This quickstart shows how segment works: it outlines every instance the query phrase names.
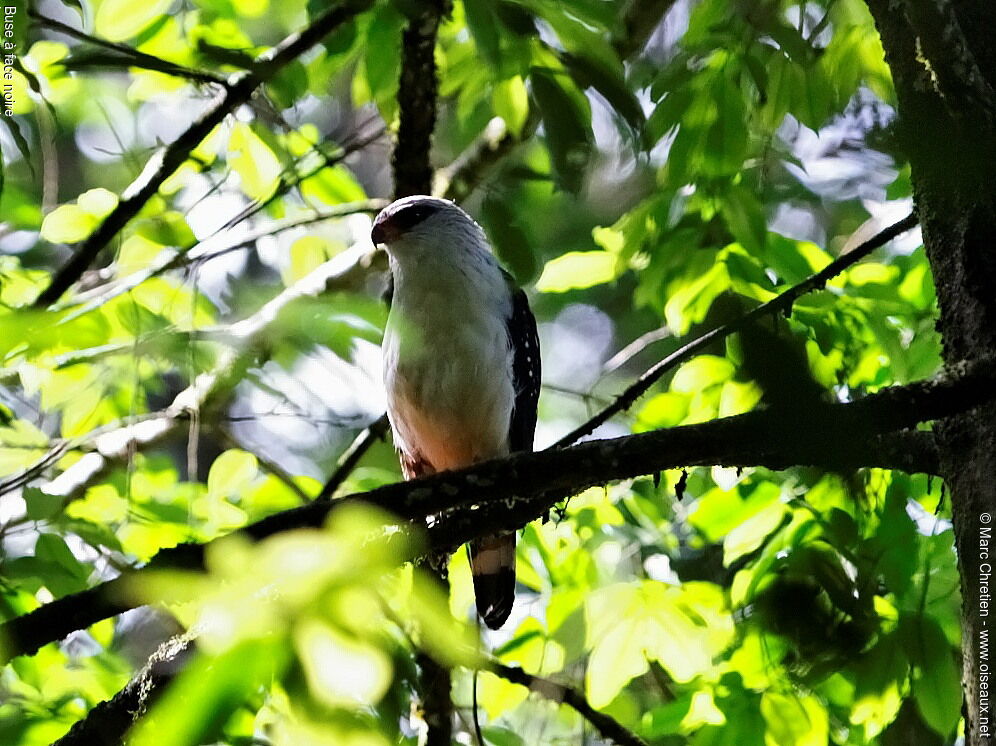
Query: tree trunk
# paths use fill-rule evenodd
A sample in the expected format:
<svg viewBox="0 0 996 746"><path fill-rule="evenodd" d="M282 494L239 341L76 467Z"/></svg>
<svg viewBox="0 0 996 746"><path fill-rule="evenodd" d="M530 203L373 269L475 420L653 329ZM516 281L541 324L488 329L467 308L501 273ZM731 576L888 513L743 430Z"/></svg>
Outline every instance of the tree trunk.
<svg viewBox="0 0 996 746"><path fill-rule="evenodd" d="M894 79L898 101L897 135L911 162L914 196L938 295L944 362L949 371L968 361L992 361L996 348L996 176L991 172L996 160L996 98L996 47L990 38L996 25L996 3L988 0L867 0L878 27ZM991 404L937 425L942 471L951 496L955 538L961 578L964 711L967 746L980 743L993 733L991 718L979 710L980 634L988 629L988 619L980 615L980 534L996 503L996 405Z"/></svg>

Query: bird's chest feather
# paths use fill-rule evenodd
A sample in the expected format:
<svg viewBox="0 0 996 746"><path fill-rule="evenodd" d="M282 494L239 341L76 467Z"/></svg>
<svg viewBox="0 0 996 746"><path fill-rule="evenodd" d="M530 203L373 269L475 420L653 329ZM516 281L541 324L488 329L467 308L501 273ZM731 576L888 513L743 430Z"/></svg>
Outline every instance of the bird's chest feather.
<svg viewBox="0 0 996 746"><path fill-rule="evenodd" d="M436 470L458 468L482 459L508 452L508 430L514 399L511 350L506 326L509 309L507 298L498 291L502 288L468 284L465 277L448 278L440 274L421 284L398 283L384 338L384 376L388 400L388 410L398 447L411 455L419 455Z"/></svg>

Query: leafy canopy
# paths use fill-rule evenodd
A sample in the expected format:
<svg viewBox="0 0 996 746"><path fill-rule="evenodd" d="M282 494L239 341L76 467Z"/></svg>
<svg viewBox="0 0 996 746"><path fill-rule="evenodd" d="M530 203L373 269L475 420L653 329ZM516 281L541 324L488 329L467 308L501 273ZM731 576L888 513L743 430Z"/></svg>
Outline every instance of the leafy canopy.
<svg viewBox="0 0 996 746"><path fill-rule="evenodd" d="M357 431L381 413L377 344L384 325L377 264L361 260L377 198L390 194L386 135L397 128L402 29L423 3L380 0L285 67L197 146L61 300L44 311L30 306L73 250L115 209L157 148L175 140L231 75L325 10L324 3L257 0L84 0L45 10L85 35L67 36L47 19L17 14L18 65L12 80L13 117L4 117L0 253L0 459L2 530L0 617L9 619L145 561L165 546L210 539L312 498ZM450 182L452 190L481 181L464 203L485 225L500 257L530 292L543 334L546 376L537 445L550 443L681 341L737 316L825 266L861 227L872 231L910 210L909 172L891 137L894 90L870 16L859 0L663 2L664 18L627 13L640 5L604 0L456 0L440 31L436 52L441 96L433 158L444 171L494 127L520 145ZM634 480L575 496L556 519L527 526L519 539L517 611L504 631L483 641L499 660L581 686L590 703L653 744L804 746L904 743L913 732L950 740L959 723L958 590L948 510L939 487L924 477L872 469L844 476L810 468L730 470L718 467ZM158 602L201 633L196 657L133 732L133 743L413 744L414 652L424 648L455 667L454 699L464 718L477 659L469 569L461 551L451 558L449 600L400 560L389 516L340 513L326 530L297 531L253 545L227 541L208 555L208 574L167 574L130 591L135 602ZM843 399L932 375L940 363L929 265L915 241L896 242L796 303L789 313L688 362L599 435L707 421L810 394ZM129 621L116 618L8 665L0 676L0 742L26 746L49 743L126 683L142 663ZM480 674L478 700L489 744L595 743L579 716L490 673ZM363 490L400 478L391 448L380 442L350 472L339 493Z"/></svg>

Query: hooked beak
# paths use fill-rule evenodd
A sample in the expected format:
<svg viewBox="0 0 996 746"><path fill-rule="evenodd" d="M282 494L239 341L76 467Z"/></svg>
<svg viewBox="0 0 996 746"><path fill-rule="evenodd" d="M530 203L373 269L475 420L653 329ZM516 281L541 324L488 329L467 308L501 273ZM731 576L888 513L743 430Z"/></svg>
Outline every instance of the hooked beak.
<svg viewBox="0 0 996 746"><path fill-rule="evenodd" d="M398 237L398 231L392 223L389 217L382 213L377 216L371 232L371 240L374 245L381 245L389 243Z"/></svg>

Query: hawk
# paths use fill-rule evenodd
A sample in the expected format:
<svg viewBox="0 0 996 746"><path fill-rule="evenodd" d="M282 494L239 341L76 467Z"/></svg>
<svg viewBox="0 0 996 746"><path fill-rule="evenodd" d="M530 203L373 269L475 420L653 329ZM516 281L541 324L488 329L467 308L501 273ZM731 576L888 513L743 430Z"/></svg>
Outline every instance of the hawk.
<svg viewBox="0 0 996 746"><path fill-rule="evenodd" d="M535 320L525 294L497 262L483 229L456 204L440 198L418 195L397 200L382 210L374 221L371 239L388 250L393 283L393 296L383 342L383 373L387 396L387 411L405 479L467 466L519 450L532 450L540 381L540 352ZM498 629L509 616L514 599L515 571L515 533L500 533L470 542L469 551L478 613L488 627Z"/></svg>

